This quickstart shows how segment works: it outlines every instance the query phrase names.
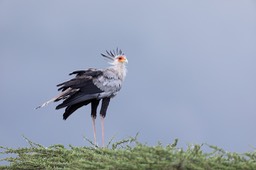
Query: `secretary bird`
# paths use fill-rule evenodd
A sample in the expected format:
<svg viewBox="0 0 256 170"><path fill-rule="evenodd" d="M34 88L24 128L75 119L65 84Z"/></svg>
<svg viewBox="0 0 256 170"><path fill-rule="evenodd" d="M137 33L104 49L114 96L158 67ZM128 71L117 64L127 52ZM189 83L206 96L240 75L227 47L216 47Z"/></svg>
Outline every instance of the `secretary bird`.
<svg viewBox="0 0 256 170"><path fill-rule="evenodd" d="M104 120L111 97L112 98L117 95L121 88L127 72L126 68L126 64L128 61L125 55L120 49L117 49L112 51L106 51L106 54L100 54L104 57L110 60L111 66L107 68L103 69L90 68L86 70L82 70L74 71L68 75L75 75L75 77L67 81L57 85L58 89L61 93L57 96L44 103L35 109L41 108L47 105L52 102L63 100L61 104L57 105L56 110L60 109L65 108L65 111L63 115L63 119L65 120L74 112L81 107L86 105L91 104L91 113L93 128L94 138L94 142L97 146L96 133L95 121L97 114L97 108L101 100L101 107L100 112L101 120L102 140L102 144L104 147Z"/></svg>

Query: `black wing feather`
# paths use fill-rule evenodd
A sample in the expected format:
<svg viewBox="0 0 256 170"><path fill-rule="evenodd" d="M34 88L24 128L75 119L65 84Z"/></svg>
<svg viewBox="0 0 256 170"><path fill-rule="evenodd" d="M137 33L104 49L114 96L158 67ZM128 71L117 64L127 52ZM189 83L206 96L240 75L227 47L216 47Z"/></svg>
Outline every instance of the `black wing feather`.
<svg viewBox="0 0 256 170"><path fill-rule="evenodd" d="M78 74L75 76L82 76L83 75L95 77L103 74L104 73L100 70L95 69L91 68L90 69L84 70L78 70L71 73L68 75Z"/></svg>
<svg viewBox="0 0 256 170"><path fill-rule="evenodd" d="M74 112L81 107L89 104L90 102L91 104L91 100L89 100L79 103L66 107L65 111L63 115L63 119L65 120Z"/></svg>
<svg viewBox="0 0 256 170"><path fill-rule="evenodd" d="M63 101L63 102L56 107L57 110L65 107L80 103L81 102L85 102L85 101L97 98L98 95L96 94L91 94L85 95L81 92L78 92L76 93Z"/></svg>
<svg viewBox="0 0 256 170"><path fill-rule="evenodd" d="M66 94L66 96L62 96L62 99L66 99L62 103L57 106L56 109L58 109L71 106L71 105L75 105L81 102L84 102L88 100L94 99L98 97L99 93L100 93L104 92L96 86L93 82L93 80L103 74L104 73L100 70L93 69L89 69L87 70L83 70L75 71L69 74L76 74L76 77L70 80L63 83L56 85L61 88L57 89L60 90L64 91L70 88L74 90Z"/></svg>
<svg viewBox="0 0 256 170"><path fill-rule="evenodd" d="M57 90L61 91L60 90L64 91L68 88L79 88L79 85L83 85L87 83L91 83L89 82L94 78L99 77L97 76L103 75L103 72L100 70L93 69L89 69L87 70L81 70L75 71L69 74L70 75L76 74L76 77L68 81L58 84L57 87L61 87Z"/></svg>

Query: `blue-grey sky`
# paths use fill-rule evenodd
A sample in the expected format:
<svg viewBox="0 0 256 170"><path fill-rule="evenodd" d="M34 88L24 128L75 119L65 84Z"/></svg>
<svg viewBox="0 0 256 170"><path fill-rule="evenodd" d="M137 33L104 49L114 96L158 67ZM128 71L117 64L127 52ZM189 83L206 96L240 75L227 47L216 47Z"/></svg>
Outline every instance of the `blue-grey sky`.
<svg viewBox="0 0 256 170"><path fill-rule="evenodd" d="M36 106L56 95L57 91L55 85L72 77L67 74L75 70L84 69L91 67L102 68L109 66L99 53L118 47L122 49L129 60L127 77L120 93L111 101L105 122L107 142L113 137L117 140L132 136L139 132L139 141L153 145L160 141L164 144L172 143L175 138L179 139L181 147L189 143L206 143L219 146L229 151L243 152L252 150L251 146L256 147L256 136L254 132L256 125L256 17L256 2L252 0L218 0L210 1L196 0L192 1L188 0L171 1L167 0L153 1L120 1L116 0L104 1L97 0L93 1L41 0L37 1L29 0L0 0L0 75L1 79L0 88L0 145L16 147L28 145L22 137L24 135L34 141L46 146L58 143L66 145L70 144L80 146L89 144L83 139L84 136L93 140L92 124L90 114L90 107L81 108L66 121L62 121L63 110L54 110L56 103L39 110L33 110ZM101 142L100 122L97 118L98 141Z"/></svg>

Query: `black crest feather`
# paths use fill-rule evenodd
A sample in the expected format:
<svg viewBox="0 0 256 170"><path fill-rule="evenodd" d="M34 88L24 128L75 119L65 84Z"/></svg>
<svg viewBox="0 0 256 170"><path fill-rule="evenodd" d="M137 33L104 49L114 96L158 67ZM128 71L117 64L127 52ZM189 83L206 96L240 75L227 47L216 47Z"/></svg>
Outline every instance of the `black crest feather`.
<svg viewBox="0 0 256 170"><path fill-rule="evenodd" d="M116 48L118 49L110 51L108 51L106 49L106 54L101 53L102 56L111 60L114 60L115 57L119 55L124 55L124 54L121 49Z"/></svg>

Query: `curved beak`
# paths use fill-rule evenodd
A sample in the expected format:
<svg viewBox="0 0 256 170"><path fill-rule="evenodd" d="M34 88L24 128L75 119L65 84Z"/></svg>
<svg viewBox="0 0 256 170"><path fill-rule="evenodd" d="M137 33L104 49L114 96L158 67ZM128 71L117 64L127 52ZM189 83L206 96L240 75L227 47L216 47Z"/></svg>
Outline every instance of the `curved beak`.
<svg viewBox="0 0 256 170"><path fill-rule="evenodd" d="M123 62L128 63L128 59L126 57Z"/></svg>

